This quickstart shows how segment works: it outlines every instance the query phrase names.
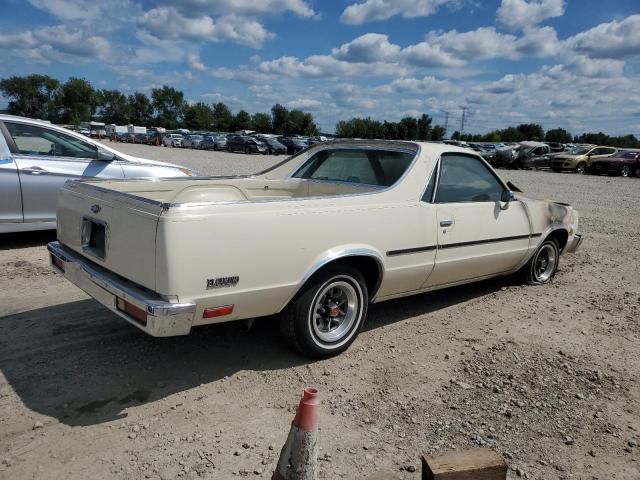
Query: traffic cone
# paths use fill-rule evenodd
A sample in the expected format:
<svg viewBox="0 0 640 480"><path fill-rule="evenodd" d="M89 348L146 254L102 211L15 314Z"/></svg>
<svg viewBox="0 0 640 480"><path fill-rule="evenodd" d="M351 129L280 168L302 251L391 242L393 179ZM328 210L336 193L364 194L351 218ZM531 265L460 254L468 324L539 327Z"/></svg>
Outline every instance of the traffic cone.
<svg viewBox="0 0 640 480"><path fill-rule="evenodd" d="M318 426L319 394L317 388L304 388L304 393L299 405L286 442L281 451L276 470L272 476L272 480L315 480L317 463L317 434Z"/></svg>

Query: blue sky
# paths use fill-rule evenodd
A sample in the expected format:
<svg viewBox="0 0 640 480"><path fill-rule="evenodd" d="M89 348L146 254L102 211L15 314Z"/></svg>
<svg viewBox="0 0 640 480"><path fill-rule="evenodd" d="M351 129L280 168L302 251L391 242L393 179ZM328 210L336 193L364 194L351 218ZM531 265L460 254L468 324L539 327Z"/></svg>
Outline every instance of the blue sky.
<svg viewBox="0 0 640 480"><path fill-rule="evenodd" d="M332 131L337 120L360 116L393 120L426 112L442 124L448 111L450 132L460 127L461 107L468 107L466 132L481 132L523 122L541 122L547 129L562 126L575 133L600 130L615 134L640 134L640 2L633 0L333 0L164 0L160 1L112 0L0 0L0 77L44 72L63 81L70 76L86 77L97 88L117 88L125 92L144 91L166 84L184 91L188 101L225 102L234 110L267 111L275 102L312 112L324 131Z"/></svg>

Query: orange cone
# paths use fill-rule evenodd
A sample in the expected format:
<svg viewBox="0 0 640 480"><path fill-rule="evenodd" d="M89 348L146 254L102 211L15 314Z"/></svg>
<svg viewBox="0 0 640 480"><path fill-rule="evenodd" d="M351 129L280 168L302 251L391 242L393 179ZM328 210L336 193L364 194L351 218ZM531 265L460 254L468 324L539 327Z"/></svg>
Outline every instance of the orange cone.
<svg viewBox="0 0 640 480"><path fill-rule="evenodd" d="M281 451L276 470L273 475L271 480L315 480L317 463L317 442L319 395L318 390L314 388L305 388L303 396L300 402L286 442Z"/></svg>

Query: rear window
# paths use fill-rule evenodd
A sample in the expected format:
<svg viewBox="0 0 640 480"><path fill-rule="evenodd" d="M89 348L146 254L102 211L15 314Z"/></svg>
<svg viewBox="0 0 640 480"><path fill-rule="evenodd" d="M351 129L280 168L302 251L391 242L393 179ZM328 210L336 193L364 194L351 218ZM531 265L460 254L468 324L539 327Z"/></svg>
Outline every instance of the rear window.
<svg viewBox="0 0 640 480"><path fill-rule="evenodd" d="M324 150L317 153L293 174L293 178L309 179L336 182L344 182L388 187L397 182L412 162L414 155L406 152L377 150L373 149L336 149L334 150Z"/></svg>

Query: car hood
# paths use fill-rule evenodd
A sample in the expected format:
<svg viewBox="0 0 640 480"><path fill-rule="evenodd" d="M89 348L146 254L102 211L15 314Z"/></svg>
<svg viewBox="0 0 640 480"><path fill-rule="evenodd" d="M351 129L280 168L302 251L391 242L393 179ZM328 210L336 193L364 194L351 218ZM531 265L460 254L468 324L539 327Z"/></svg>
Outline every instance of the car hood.
<svg viewBox="0 0 640 480"><path fill-rule="evenodd" d="M569 160L574 160L578 159L583 158L586 156L584 155L576 155L566 154L562 154L554 157L554 158L558 159Z"/></svg>

